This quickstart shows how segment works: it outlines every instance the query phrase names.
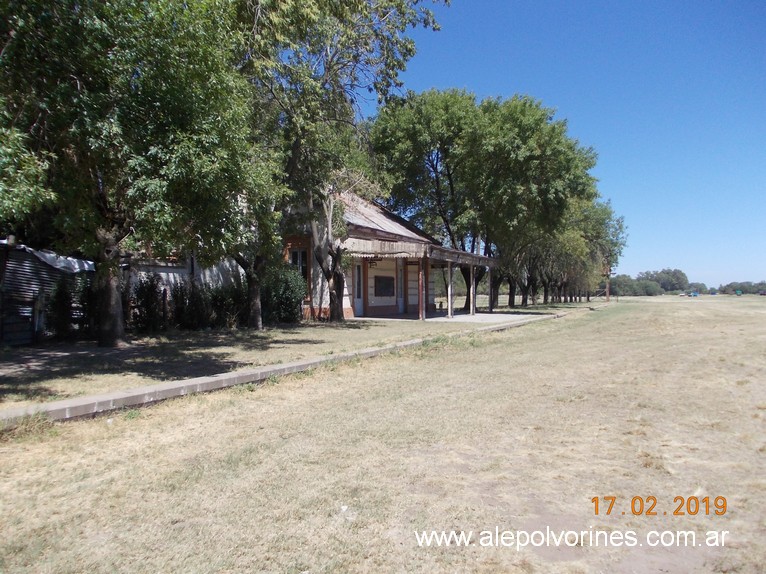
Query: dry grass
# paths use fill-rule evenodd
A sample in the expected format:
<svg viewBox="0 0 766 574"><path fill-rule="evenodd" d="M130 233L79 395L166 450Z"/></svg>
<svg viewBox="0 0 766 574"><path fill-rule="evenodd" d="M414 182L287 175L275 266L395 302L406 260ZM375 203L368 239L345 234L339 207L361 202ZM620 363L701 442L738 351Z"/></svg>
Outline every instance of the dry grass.
<svg viewBox="0 0 766 574"><path fill-rule="evenodd" d="M761 572L766 559L763 515L766 509L765 452L766 300L723 298L622 301L605 309L501 333L448 341L404 353L319 370L266 385L194 396L106 418L56 425L58 434L30 432L0 444L0 572L499 572L520 573ZM418 548L413 531L500 529L632 529L642 535L651 530L728 530L731 534L724 549L588 548L554 549ZM661 510L670 509L674 496L727 496L730 511L723 517L593 517L592 496L657 496Z"/></svg>
<svg viewBox="0 0 766 574"><path fill-rule="evenodd" d="M190 378L325 355L443 333L471 329L471 325L458 321L449 324L413 321L365 321L348 321L341 325L313 324L269 329L262 332L243 330L196 332L179 332L157 337L139 338L121 349L101 349L90 343L51 345L38 348L6 349L0 356L0 408L11 408L38 402L57 400L147 385L169 380Z"/></svg>

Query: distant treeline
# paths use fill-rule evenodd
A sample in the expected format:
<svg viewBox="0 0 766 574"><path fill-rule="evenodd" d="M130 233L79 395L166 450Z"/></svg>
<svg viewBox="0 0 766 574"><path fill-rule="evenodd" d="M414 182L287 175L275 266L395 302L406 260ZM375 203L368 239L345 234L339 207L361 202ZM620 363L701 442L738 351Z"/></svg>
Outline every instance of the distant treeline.
<svg viewBox="0 0 766 574"><path fill-rule="evenodd" d="M703 283L689 281L687 275L679 269L664 269L660 271L648 271L640 273L634 278L626 274L617 275L611 279L610 288L611 293L618 296L653 296L667 293L672 294L696 292L702 294L720 293L725 294L734 294L738 291L744 294L758 294L766 291L766 280L756 283L748 281L744 282L732 282L725 285L721 285L717 288L707 286Z"/></svg>

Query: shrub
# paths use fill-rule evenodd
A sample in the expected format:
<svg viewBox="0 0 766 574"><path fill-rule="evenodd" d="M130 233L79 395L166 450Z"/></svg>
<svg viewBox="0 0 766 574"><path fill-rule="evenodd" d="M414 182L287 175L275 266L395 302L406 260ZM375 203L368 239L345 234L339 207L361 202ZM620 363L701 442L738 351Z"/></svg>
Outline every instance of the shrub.
<svg viewBox="0 0 766 574"><path fill-rule="evenodd" d="M306 282L300 272L296 267L285 264L280 264L266 270L263 277L261 294L262 298L263 320L269 323L293 323L298 322L302 319L301 304L306 295Z"/></svg>
<svg viewBox="0 0 766 574"><path fill-rule="evenodd" d="M183 329L204 329L213 326L213 314L211 302L210 289L193 281L187 281L173 286L171 290L173 320L176 326Z"/></svg>
<svg viewBox="0 0 766 574"><path fill-rule="evenodd" d="M164 328L163 313L162 281L160 276L156 274L141 276L134 289L134 309L133 318L136 329L141 332L156 332Z"/></svg>
<svg viewBox="0 0 766 574"><path fill-rule="evenodd" d="M76 314L76 322L80 333L84 336L95 336L97 332L98 309L96 293L93 284L92 276L84 275L78 276L76 289L79 308L79 313Z"/></svg>
<svg viewBox="0 0 766 574"><path fill-rule="evenodd" d="M248 315L248 308L247 291L240 284L233 284L231 285L222 285L210 289L210 299L215 326L233 328L244 324Z"/></svg>

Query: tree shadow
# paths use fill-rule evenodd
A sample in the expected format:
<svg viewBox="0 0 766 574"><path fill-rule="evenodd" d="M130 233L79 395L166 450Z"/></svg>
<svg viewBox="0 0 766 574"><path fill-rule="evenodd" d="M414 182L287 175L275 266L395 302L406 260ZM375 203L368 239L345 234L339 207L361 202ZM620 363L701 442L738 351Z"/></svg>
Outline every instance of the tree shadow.
<svg viewBox="0 0 766 574"><path fill-rule="evenodd" d="M316 346L327 342L316 329L359 329L367 326L346 324L334 325L309 323L296 326L283 326L265 331L237 330L204 331L198 332L183 331L163 333L155 337L138 338L126 345L116 348L101 348L89 341L66 343L55 342L20 348L7 349L0 353L0 404L21 400L46 401L64 399L72 395L55 391L49 385L50 381L57 379L131 374L150 379L151 383L208 376L252 366L252 362L235 359L236 352L247 351L265 352L270 349L297 346ZM301 331L306 332L306 337L299 336Z"/></svg>

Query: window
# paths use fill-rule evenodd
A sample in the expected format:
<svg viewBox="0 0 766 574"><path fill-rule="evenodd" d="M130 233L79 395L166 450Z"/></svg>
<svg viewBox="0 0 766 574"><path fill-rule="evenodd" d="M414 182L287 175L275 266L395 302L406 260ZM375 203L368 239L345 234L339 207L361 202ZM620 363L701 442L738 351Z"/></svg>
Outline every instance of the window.
<svg viewBox="0 0 766 574"><path fill-rule="evenodd" d="M308 283L308 253L306 249L291 249L291 263L298 268L305 281Z"/></svg>
<svg viewBox="0 0 766 574"><path fill-rule="evenodd" d="M374 295L377 297L391 297L395 296L395 281L394 277L386 276L375 276L374 287Z"/></svg>

